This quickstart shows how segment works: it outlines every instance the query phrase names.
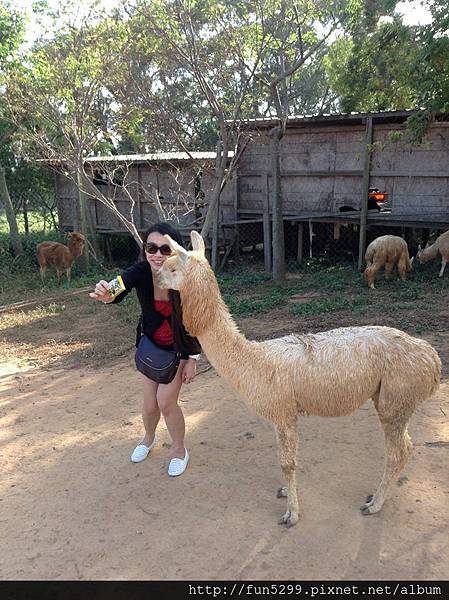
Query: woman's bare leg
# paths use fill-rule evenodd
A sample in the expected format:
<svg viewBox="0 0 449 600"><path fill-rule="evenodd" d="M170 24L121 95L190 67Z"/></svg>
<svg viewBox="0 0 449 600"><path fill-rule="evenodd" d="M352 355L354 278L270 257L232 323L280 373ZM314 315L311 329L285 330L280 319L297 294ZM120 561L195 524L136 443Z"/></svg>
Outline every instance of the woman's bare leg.
<svg viewBox="0 0 449 600"><path fill-rule="evenodd" d="M155 431L161 415L157 400L157 394L158 384L155 382L142 375L143 381L143 399L142 416L145 432L144 438L141 443L147 446L150 446L154 439Z"/></svg>
<svg viewBox="0 0 449 600"><path fill-rule="evenodd" d="M158 407L163 415L170 435L173 442L170 453L171 458L179 458L184 459L185 453L185 423L184 416L181 409L178 404L179 393L182 385L182 378L181 380L182 371L181 367L185 361L182 360L177 373L173 381L168 384L159 384L156 395Z"/></svg>

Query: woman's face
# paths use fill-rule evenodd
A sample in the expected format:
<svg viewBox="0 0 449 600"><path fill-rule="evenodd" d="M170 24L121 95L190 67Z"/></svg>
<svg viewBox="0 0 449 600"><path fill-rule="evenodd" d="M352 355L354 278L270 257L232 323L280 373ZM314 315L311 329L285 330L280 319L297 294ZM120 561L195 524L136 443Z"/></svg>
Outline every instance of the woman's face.
<svg viewBox="0 0 449 600"><path fill-rule="evenodd" d="M164 263L170 256L162 253L159 248L155 253L150 253L147 247L145 251L146 258L153 272L157 273L161 268ZM161 234L157 232L153 232L148 235L146 242L152 247L153 251L158 247L164 250L169 247L166 238Z"/></svg>

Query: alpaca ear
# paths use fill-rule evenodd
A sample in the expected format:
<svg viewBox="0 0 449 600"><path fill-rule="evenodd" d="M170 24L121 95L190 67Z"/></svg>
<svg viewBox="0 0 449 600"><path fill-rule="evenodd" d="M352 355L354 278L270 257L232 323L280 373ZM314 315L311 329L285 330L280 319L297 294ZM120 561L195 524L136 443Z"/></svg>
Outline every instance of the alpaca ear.
<svg viewBox="0 0 449 600"><path fill-rule="evenodd" d="M167 234L165 234L164 238L166 238L169 245L172 250L178 257L181 260L182 264L186 262L188 258L188 254L186 250L175 241Z"/></svg>
<svg viewBox="0 0 449 600"><path fill-rule="evenodd" d="M193 251L198 252L200 252L204 257L205 253L205 246L204 241L201 235L194 230L190 232L190 234L192 246Z"/></svg>
<svg viewBox="0 0 449 600"><path fill-rule="evenodd" d="M410 260L410 264L413 264L413 262L415 258L415 256L413 256Z"/></svg>
<svg viewBox="0 0 449 600"><path fill-rule="evenodd" d="M422 249L421 244L419 244L418 247L418 251L419 253Z"/></svg>

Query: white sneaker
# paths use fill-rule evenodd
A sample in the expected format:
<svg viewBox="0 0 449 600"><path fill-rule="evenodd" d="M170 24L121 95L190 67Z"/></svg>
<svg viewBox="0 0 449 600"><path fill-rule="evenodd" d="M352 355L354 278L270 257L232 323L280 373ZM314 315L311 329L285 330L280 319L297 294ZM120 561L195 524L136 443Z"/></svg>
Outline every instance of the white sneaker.
<svg viewBox="0 0 449 600"><path fill-rule="evenodd" d="M182 474L186 469L187 465L189 461L189 454L186 448L185 453L184 459L176 458L172 458L169 464L168 471L168 475L172 477L178 476Z"/></svg>
<svg viewBox="0 0 449 600"><path fill-rule="evenodd" d="M152 443L148 446L141 444L137 445L133 452L131 456L131 461L135 463L141 462L147 457L149 453L156 443L157 440L155 435Z"/></svg>

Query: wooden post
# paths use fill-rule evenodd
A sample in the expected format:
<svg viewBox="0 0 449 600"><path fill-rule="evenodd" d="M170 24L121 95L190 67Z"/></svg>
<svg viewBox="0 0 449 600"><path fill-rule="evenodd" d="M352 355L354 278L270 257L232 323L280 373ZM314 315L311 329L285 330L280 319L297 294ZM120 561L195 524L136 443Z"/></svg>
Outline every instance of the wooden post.
<svg viewBox="0 0 449 600"><path fill-rule="evenodd" d="M240 258L240 241L239 234L238 215L238 211L240 204L240 182L239 175L237 170L235 174L235 183L234 206L234 219L235 223L234 230L234 251L233 255L236 262L238 262Z"/></svg>
<svg viewBox="0 0 449 600"><path fill-rule="evenodd" d="M270 148L271 155L272 181L272 241L273 251L272 274L273 280L277 281L281 281L285 279L285 250L284 233L283 210L282 187L280 164L280 144L283 134L282 126L278 125L270 130L269 135L271 139Z"/></svg>
<svg viewBox="0 0 449 600"><path fill-rule="evenodd" d="M264 266L267 273L271 273L271 253L272 249L271 244L271 230L270 213L269 190L269 175L267 172L265 175L265 191L263 209L263 217L264 261Z"/></svg>
<svg viewBox="0 0 449 600"><path fill-rule="evenodd" d="M364 258L366 242L366 230L368 207L368 200L370 176L370 168L373 137L373 125L372 116L368 116L366 123L365 150L365 156L363 176L362 187L361 210L360 219L359 249L358 262L358 268L361 270Z"/></svg>
<svg viewBox="0 0 449 600"><path fill-rule="evenodd" d="M309 221L309 257L312 258L313 256L313 235L314 237L313 228L313 224L311 218Z"/></svg>
<svg viewBox="0 0 449 600"><path fill-rule="evenodd" d="M304 232L303 223L299 221L298 226L298 239L297 258L297 262L301 262L303 258L303 244Z"/></svg>

